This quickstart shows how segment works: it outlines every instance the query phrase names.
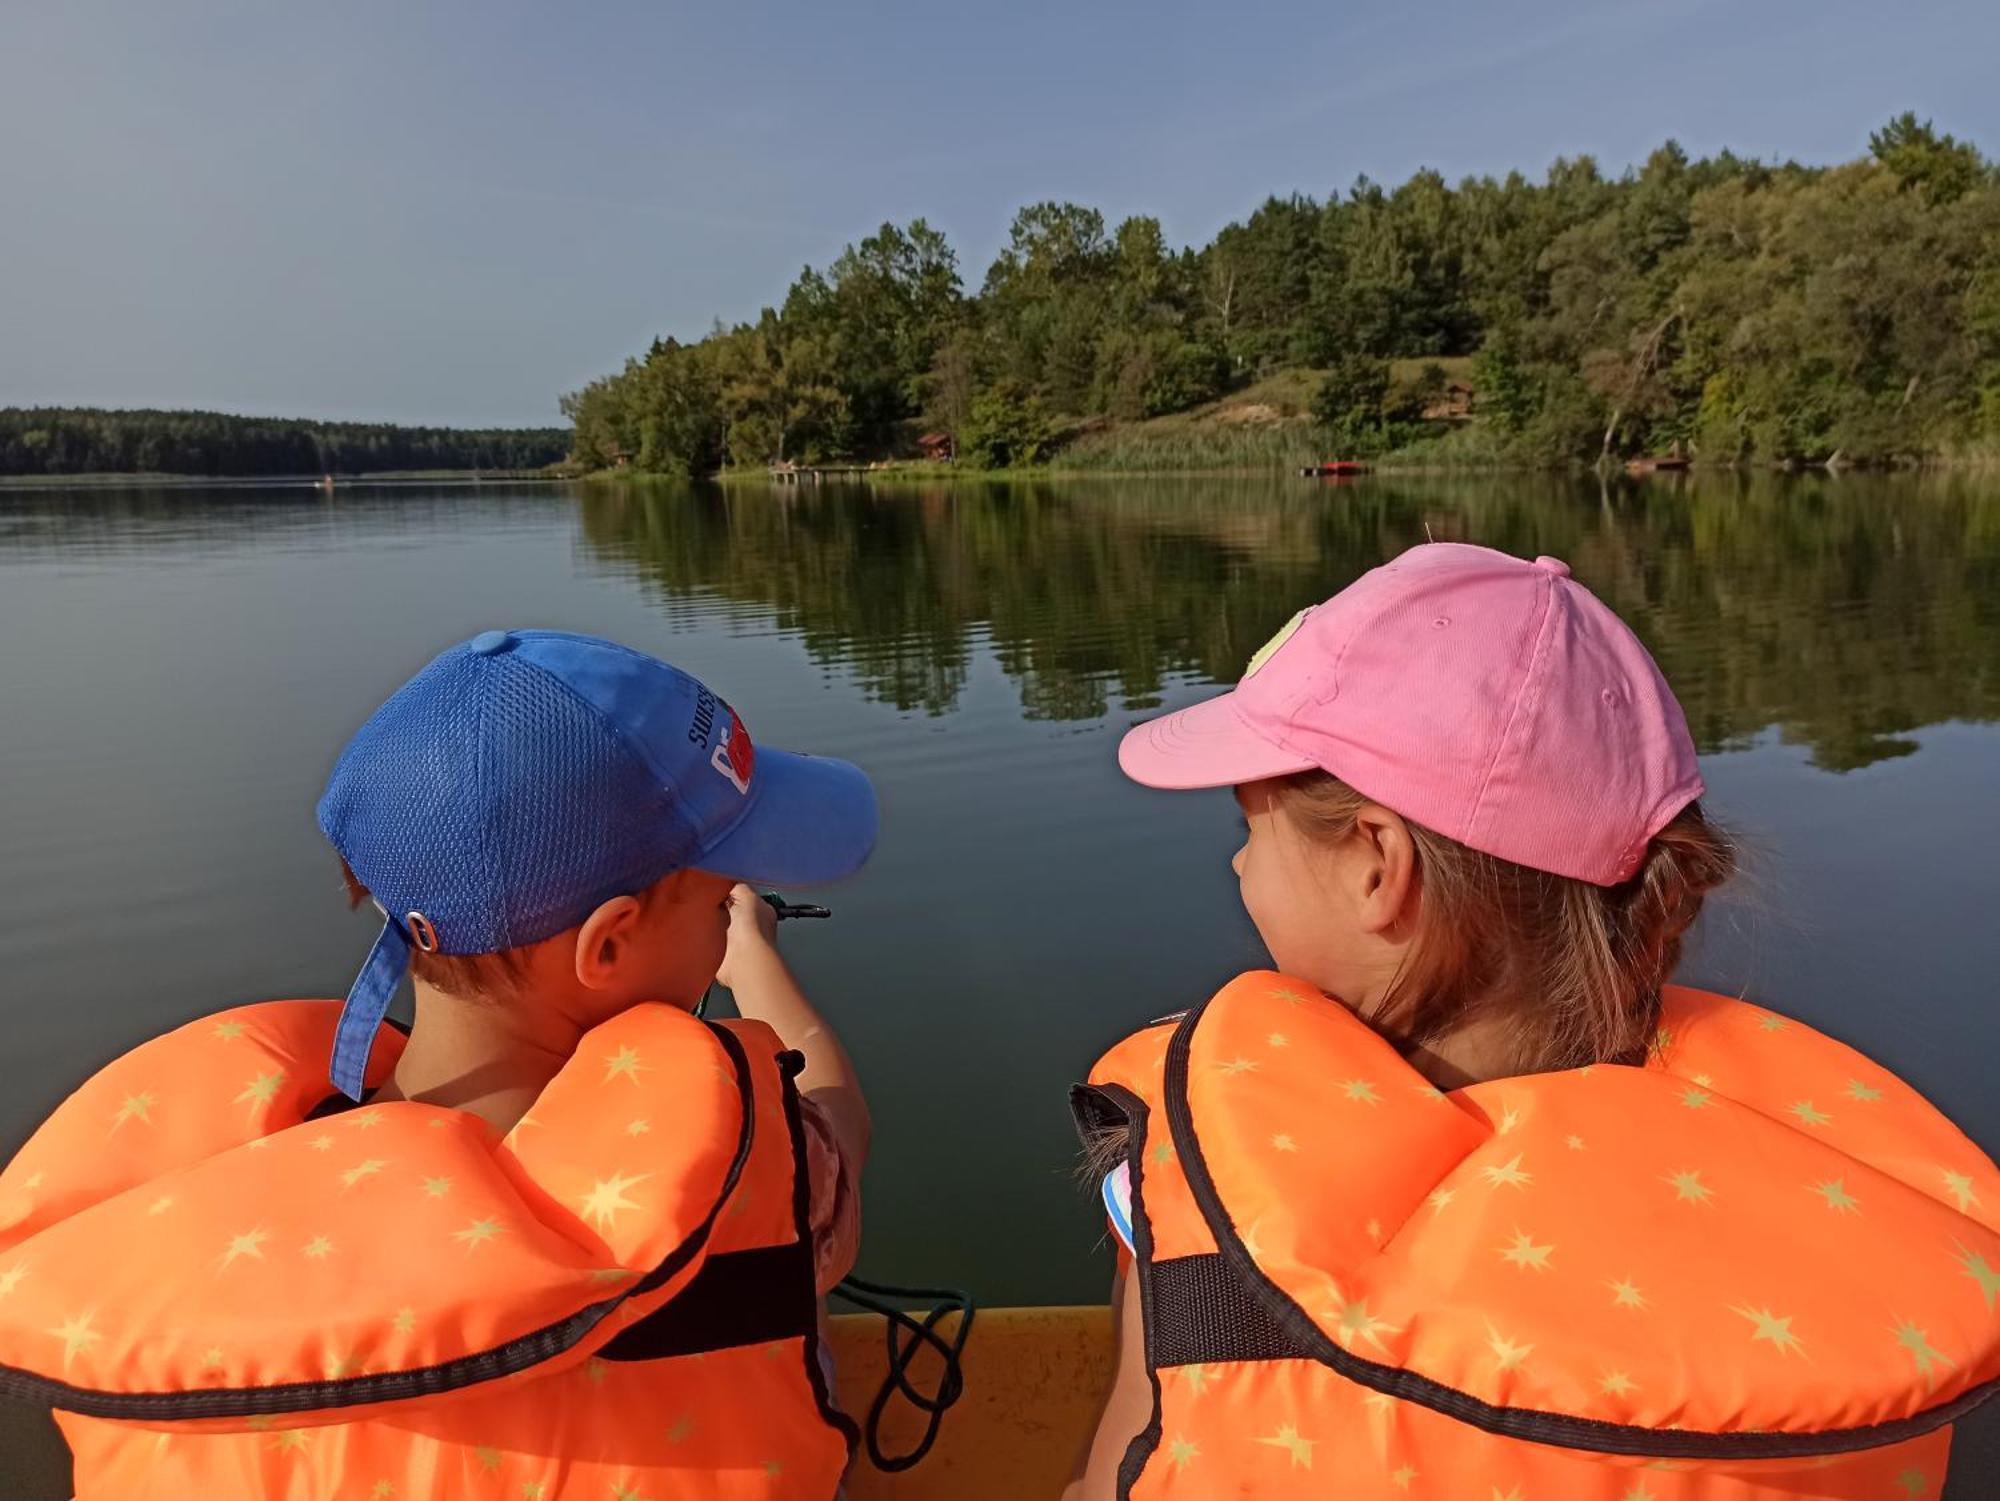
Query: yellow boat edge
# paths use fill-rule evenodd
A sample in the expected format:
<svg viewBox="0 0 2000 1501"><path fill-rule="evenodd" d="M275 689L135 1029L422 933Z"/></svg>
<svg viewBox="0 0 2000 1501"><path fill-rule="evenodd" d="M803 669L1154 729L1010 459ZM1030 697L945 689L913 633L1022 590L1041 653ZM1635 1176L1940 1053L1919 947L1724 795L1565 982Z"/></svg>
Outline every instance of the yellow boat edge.
<svg viewBox="0 0 2000 1501"><path fill-rule="evenodd" d="M957 1501L1028 1501L1060 1495L1095 1423L1111 1371L1113 1351L1111 1311L1106 1305L978 1309L962 1359L965 1394L946 1414L936 1444L918 1466L896 1474L880 1472L860 1453L843 1484L846 1501L901 1501L948 1496ZM827 1320L839 1403L858 1422L862 1421L888 1373L884 1318L866 1313L836 1315ZM884 1449L891 1455L906 1452L920 1439L925 1419L905 1402L892 1399L881 1428ZM941 1366L927 1351L912 1362L911 1381L920 1391L935 1391ZM941 1333L956 1327L956 1315L944 1320Z"/></svg>

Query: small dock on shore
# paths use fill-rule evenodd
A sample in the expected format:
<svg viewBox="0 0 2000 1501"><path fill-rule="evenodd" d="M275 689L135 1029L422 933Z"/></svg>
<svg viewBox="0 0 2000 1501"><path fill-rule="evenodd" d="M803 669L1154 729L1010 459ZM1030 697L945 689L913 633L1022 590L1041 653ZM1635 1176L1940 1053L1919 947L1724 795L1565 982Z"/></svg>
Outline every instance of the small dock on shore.
<svg viewBox="0 0 2000 1501"><path fill-rule="evenodd" d="M861 477L877 471L878 465L857 463L850 464L798 466L794 465L771 465L768 472L771 479L778 483L801 484L806 483L817 484L829 479Z"/></svg>

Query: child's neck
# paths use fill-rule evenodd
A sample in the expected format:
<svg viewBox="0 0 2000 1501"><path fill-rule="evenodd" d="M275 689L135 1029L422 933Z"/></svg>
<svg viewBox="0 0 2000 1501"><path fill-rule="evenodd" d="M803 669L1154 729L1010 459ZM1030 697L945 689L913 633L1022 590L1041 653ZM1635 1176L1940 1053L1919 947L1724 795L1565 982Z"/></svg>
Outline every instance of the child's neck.
<svg viewBox="0 0 2000 1501"><path fill-rule="evenodd" d="M1495 1079L1515 1076L1524 1071L1519 1057L1516 1030L1505 1018L1491 1014L1472 1019L1446 1036L1408 1047L1405 1060L1437 1088L1450 1090Z"/></svg>
<svg viewBox="0 0 2000 1501"><path fill-rule="evenodd" d="M483 1118L503 1133L512 1129L575 1050L585 1030L552 1009L484 998L464 999L416 981L416 1018L412 1033L379 1098L413 1100L465 1111Z"/></svg>

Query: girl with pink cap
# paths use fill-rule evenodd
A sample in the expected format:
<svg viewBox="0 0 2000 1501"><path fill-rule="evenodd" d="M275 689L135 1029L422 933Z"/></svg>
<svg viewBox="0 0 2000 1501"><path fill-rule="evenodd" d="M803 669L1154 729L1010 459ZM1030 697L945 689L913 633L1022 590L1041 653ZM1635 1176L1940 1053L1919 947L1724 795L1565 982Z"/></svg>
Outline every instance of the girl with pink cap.
<svg viewBox="0 0 2000 1501"><path fill-rule="evenodd" d="M1735 864L1729 839L1701 810L1702 779L1683 712L1643 645L1560 561L1436 543L1413 549L1291 620L1224 696L1133 729L1119 749L1126 774L1156 788L1234 787L1246 834L1233 863L1243 902L1276 964L1112 1048L1072 1101L1120 1243L1118 1372L1071 1497L1469 1497L1477 1501L1751 1501L1939 1495L1952 1421L2000 1387L2000 1180L1987 1157L1900 1079L1834 1040L1760 1006L1669 984L1685 933Z"/></svg>

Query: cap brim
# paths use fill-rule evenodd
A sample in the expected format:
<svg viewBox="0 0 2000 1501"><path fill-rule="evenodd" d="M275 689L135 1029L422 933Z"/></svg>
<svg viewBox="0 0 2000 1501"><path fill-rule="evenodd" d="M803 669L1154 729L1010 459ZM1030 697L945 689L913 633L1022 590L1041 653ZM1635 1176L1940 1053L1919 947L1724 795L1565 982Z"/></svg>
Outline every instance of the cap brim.
<svg viewBox="0 0 2000 1501"><path fill-rule="evenodd" d="M875 844L879 820L877 800L868 778L859 768L845 761L780 751L758 746L748 808L723 836L706 849L692 862L702 869L747 882L797 886L829 882L851 875L866 862Z"/></svg>
<svg viewBox="0 0 2000 1501"><path fill-rule="evenodd" d="M1122 738L1118 752L1121 770L1133 780L1150 787L1181 790L1235 785L1312 769L1315 762L1269 742L1250 728L1238 712L1233 691L1135 727Z"/></svg>

